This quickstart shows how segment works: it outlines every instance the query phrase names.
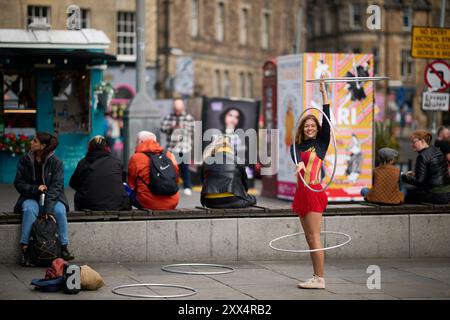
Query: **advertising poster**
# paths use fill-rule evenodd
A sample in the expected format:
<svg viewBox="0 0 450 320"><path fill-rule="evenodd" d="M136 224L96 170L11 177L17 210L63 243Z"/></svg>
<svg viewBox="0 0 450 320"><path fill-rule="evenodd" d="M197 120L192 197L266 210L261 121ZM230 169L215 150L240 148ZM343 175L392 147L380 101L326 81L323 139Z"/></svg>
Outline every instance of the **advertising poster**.
<svg viewBox="0 0 450 320"><path fill-rule="evenodd" d="M370 187L372 182L373 144L373 133L374 97L373 82L349 82L328 84L328 93L331 104L331 120L335 129L338 153L335 176L330 188L326 191L330 201L354 201L361 200L360 191L363 187ZM371 54L333 54L307 53L302 55L279 58L279 116L280 140L284 142L280 147L280 166L278 186L278 197L292 199L295 191L295 168L286 150L289 143L293 144L293 137L289 140L289 132L295 131L298 117L304 108L311 107L322 108L322 99L318 84L307 83L306 79L318 79L322 73L326 73L329 77L354 77L356 74L361 77L373 76L373 62ZM334 150L331 142L324 164L324 184L329 181L335 161ZM298 59L296 65L291 65L300 73L295 77L289 70L289 65ZM318 112L313 112L321 122L323 116ZM300 88L294 93L297 82ZM296 106L295 110L291 111L291 104ZM294 119L294 130L292 126L292 115ZM282 161L286 162L283 169Z"/></svg>
<svg viewBox="0 0 450 320"><path fill-rule="evenodd" d="M214 135L217 135L232 132L241 129L250 135L241 137L240 135L232 134L232 142L239 155L245 155L245 162L247 174L251 180L254 176L254 168L257 158L257 148L254 153L250 153L250 142L248 137L253 133L254 135L254 140L257 143L258 132L259 102L250 100L244 100L217 98L204 98L202 127L204 134L208 129L213 129L217 132L212 135L211 141L203 141L203 149L212 142Z"/></svg>

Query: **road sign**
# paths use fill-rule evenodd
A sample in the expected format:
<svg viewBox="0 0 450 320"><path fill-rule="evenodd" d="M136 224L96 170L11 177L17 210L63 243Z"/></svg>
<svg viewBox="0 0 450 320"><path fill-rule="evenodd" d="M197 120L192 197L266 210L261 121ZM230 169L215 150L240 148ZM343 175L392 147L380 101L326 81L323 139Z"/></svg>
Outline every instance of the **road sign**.
<svg viewBox="0 0 450 320"><path fill-rule="evenodd" d="M422 110L425 111L449 111L450 99L450 94L446 93L426 92L424 92L422 98Z"/></svg>
<svg viewBox="0 0 450 320"><path fill-rule="evenodd" d="M450 59L450 28L443 28L421 27L413 27L411 44L412 42L411 56L414 58L441 59Z"/></svg>
<svg viewBox="0 0 450 320"><path fill-rule="evenodd" d="M438 91L443 92L450 87L450 66L447 62L443 61L435 61L428 65L425 71L425 82L428 87L434 91Z"/></svg>

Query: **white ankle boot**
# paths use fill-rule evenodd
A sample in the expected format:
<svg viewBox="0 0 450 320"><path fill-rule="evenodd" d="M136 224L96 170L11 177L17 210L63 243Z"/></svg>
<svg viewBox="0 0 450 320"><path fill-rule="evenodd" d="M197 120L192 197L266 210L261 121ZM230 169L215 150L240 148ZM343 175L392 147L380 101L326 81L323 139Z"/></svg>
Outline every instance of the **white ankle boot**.
<svg viewBox="0 0 450 320"><path fill-rule="evenodd" d="M324 278L314 275L313 278L310 279L305 282L299 283L298 286L299 288L304 289L325 289L325 282Z"/></svg>

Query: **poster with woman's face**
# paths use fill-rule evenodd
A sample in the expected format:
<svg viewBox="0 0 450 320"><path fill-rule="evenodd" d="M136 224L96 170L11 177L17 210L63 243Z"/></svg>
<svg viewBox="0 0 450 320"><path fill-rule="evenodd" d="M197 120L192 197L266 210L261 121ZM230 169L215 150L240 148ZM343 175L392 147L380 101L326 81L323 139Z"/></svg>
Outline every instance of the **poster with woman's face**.
<svg viewBox="0 0 450 320"><path fill-rule="evenodd" d="M259 102L257 101L216 98L205 98L203 106L203 118L202 124L204 133L210 129L215 129L219 133L233 134L236 130L241 129L246 133L249 129L254 130L257 136L259 109ZM242 148L248 145L248 140L245 144L237 136L234 142L238 148ZM203 149L211 142L207 141L203 143Z"/></svg>

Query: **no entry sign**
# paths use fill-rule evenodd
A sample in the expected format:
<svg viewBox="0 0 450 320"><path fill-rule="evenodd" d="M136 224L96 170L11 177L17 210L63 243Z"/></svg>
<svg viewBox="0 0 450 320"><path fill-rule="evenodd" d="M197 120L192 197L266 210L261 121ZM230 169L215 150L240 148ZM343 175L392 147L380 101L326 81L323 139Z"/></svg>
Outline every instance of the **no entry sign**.
<svg viewBox="0 0 450 320"><path fill-rule="evenodd" d="M440 61L435 61L428 65L425 71L425 81L426 85L434 91L438 91L443 92L450 87L450 66L447 62L439 60Z"/></svg>

